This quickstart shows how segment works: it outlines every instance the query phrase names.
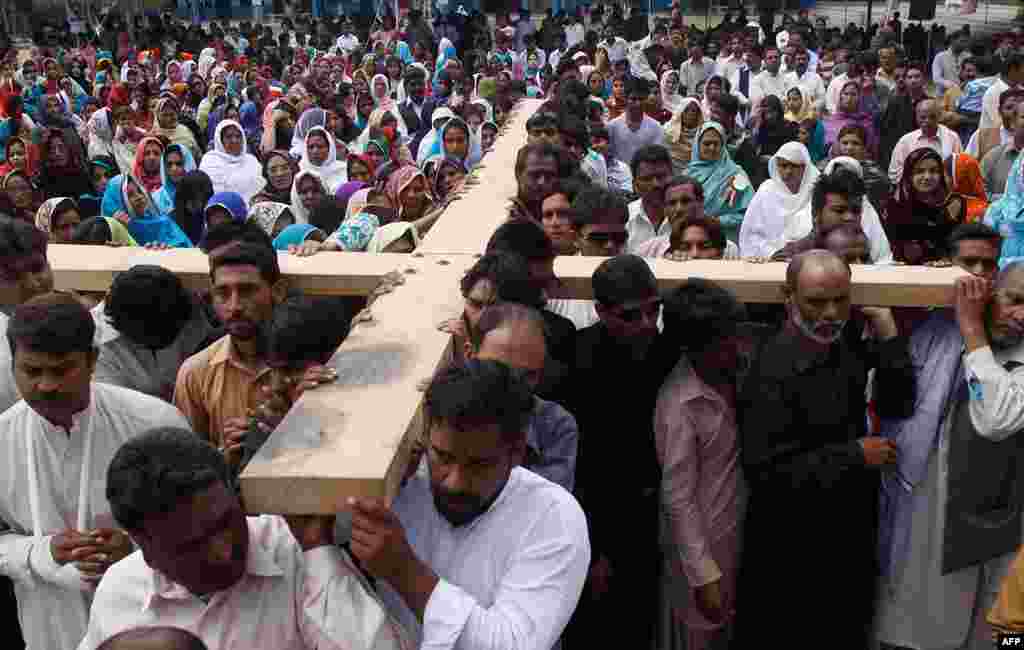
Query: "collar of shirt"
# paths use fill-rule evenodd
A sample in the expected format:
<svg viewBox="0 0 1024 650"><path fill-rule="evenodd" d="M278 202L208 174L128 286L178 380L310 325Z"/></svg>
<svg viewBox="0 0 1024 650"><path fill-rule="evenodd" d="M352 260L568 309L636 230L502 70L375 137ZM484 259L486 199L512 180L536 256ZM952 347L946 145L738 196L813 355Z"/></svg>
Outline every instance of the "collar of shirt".
<svg viewBox="0 0 1024 650"><path fill-rule="evenodd" d="M678 392L674 395L677 404L684 404L699 399L703 399L713 403L717 406L724 406L724 401L719 393L706 384L700 377L688 359L683 355L673 373L681 378L678 388Z"/></svg>
<svg viewBox="0 0 1024 650"><path fill-rule="evenodd" d="M998 348L991 346L992 351L995 358L1000 365L1004 365L1008 362L1012 361L1020 363L1024 363L1024 343L1020 343L1009 348Z"/></svg>
<svg viewBox="0 0 1024 650"><path fill-rule="evenodd" d="M922 129L917 129L917 136L916 141L928 141L937 143L942 144L942 125L940 125L936 132L935 136L929 136L924 133Z"/></svg>
<svg viewBox="0 0 1024 650"><path fill-rule="evenodd" d="M227 335L213 345L220 345L213 352L209 360L211 366L227 363L245 372L258 377L269 371L268 367L264 365L258 369L250 367L239 358L233 344L233 338L229 335Z"/></svg>
<svg viewBox="0 0 1024 650"><path fill-rule="evenodd" d="M284 575L284 571L277 563L274 558L273 552L255 540L251 527L249 531L250 539L248 549L245 575L261 577L278 577ZM174 582L158 571L152 570L152 581L149 592L143 595L143 609L149 609L153 606L155 598L162 598L168 600L185 600L197 596L188 591L185 587ZM245 584L246 578L244 575L237 583L229 589L233 590ZM249 523L247 519L247 528Z"/></svg>

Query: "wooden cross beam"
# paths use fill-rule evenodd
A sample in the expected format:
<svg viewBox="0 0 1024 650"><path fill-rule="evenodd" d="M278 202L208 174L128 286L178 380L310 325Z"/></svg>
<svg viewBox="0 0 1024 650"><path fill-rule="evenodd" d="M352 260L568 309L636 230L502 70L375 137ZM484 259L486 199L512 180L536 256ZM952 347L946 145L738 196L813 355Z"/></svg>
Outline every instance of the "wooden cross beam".
<svg viewBox="0 0 1024 650"><path fill-rule="evenodd" d="M449 207L413 255L350 253L322 253L308 259L282 255L281 270L293 285L312 294L367 295L388 272L399 271L406 283L372 303L370 320L357 324L330 362L339 371L336 383L304 393L242 475L241 485L247 508L252 512L303 514L338 512L347 496L393 496L406 463L409 443L422 429L419 383L430 376L447 353L451 337L438 331L437 324L462 312L459 280L482 252L493 230L505 220L508 200L516 194L515 153L526 141L525 123L542 102L526 99L476 174L479 182ZM104 292L116 274L136 264L158 264L180 275L190 287L209 286L207 256L194 250L156 251L122 248L102 249L54 245L48 253L58 287ZM896 306L949 306L953 302L953 280L964 273L958 269L857 266L853 273L853 301L858 304ZM747 302L781 302L785 264L752 264L747 262L650 260L661 289L666 290L693 276L714 280ZM555 270L563 285L562 297L591 298L591 275L603 259L575 256L557 258Z"/></svg>

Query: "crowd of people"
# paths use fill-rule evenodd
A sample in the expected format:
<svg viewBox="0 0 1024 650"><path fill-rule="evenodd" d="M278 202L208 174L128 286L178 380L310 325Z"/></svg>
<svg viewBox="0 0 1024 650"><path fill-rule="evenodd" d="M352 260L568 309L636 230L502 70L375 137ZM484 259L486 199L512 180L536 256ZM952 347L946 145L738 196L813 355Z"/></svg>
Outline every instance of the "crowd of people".
<svg viewBox="0 0 1024 650"><path fill-rule="evenodd" d="M709 31L685 25L676 6L666 20L601 12L512 19L462 11L429 24L417 11L360 28L347 19L185 25L169 16L129 29L115 13L67 43L0 52L0 324L8 342L0 348L0 574L9 579L0 612L30 650L401 648L582 648L588 645L697 650L785 643L798 648L989 648L996 633L1024 633L1024 559L1015 560L1024 525L1024 252L1024 29L983 37L956 31L935 53L897 19L869 29L833 29L803 12L776 25L731 18ZM440 325L455 343L438 371L424 382L424 426L396 499L349 498L334 516L246 516L238 477L302 393L339 380L330 360L366 299L307 297L283 279L278 257L414 251L451 202L462 197L525 98L533 98L507 216L461 281L465 309ZM56 292L46 252L50 242L93 247L199 248L208 255L211 289L195 293L160 265L135 265L102 294ZM853 306L851 265L960 267L953 308ZM786 262L782 304L745 304L712 280L696 278L661 293L650 259ZM559 297L553 261L562 254L600 257L589 300Z"/></svg>

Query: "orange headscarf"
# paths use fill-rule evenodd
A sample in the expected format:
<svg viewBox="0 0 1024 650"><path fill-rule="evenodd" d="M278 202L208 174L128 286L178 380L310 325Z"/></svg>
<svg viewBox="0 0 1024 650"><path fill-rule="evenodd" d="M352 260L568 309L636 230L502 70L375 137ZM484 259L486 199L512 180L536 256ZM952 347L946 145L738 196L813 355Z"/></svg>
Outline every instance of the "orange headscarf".
<svg viewBox="0 0 1024 650"><path fill-rule="evenodd" d="M974 222L979 221L983 218L989 204L979 163L975 158L965 153L961 153L951 158L951 174L952 180L951 187L952 191L963 196L966 202L966 222Z"/></svg>

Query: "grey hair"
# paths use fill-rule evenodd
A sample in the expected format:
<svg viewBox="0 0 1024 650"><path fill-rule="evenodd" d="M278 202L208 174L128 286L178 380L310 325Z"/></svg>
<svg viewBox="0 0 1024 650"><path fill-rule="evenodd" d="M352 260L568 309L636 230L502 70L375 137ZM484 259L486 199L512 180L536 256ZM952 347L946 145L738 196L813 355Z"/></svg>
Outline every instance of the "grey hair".
<svg viewBox="0 0 1024 650"><path fill-rule="evenodd" d="M786 272L786 285L791 292L796 290L799 277L805 263L812 263L823 267L830 263L838 265L845 269L848 275L852 275L852 271L848 263L833 252L823 249L813 249L795 255L788 265Z"/></svg>

